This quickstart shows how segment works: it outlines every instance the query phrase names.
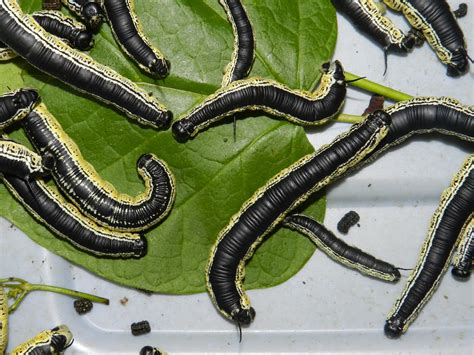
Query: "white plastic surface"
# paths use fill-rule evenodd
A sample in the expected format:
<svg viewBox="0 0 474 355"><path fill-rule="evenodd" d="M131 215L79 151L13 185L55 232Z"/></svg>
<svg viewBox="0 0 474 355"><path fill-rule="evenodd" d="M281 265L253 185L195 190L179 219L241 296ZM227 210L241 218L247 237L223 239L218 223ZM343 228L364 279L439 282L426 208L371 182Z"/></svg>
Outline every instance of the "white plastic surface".
<svg viewBox="0 0 474 355"><path fill-rule="evenodd" d="M447 272L438 290L405 335L400 340L389 340L382 334L385 317L402 289L409 271L403 272L404 277L394 285L370 279L337 264L318 251L300 273L281 286L248 292L258 315L251 326L243 330L243 340L240 344L236 328L217 313L206 294L187 296L150 295L115 285L74 266L37 245L5 220L0 220L0 268L2 277L12 275L33 281L54 284L107 296L111 299L111 306L94 305L92 313L80 317L75 314L70 298L46 293L34 293L27 297L20 308L10 319L10 349L41 330L62 323L68 324L75 335L75 342L66 354L136 354L143 345L154 345L171 353L264 352L304 352L385 353L392 352L469 354L473 352L473 284L456 282ZM361 216L360 227L352 229L345 240L383 259L406 268L414 266L432 214L436 207L439 197L472 148L453 139L442 139L435 135L415 140L387 154L383 158L333 186L329 189L326 225L334 230L338 220L350 209L356 209ZM474 104L473 69L461 79L445 77L445 69L426 44L406 57L390 56L388 75L383 76L383 54L379 48L354 31L344 19L339 18L340 32L335 58L340 59L347 70L413 95L445 95L457 98L466 104ZM312 131L308 136L316 147L328 142L349 126L342 124L335 124ZM360 114L369 98L367 94L350 88L344 113ZM130 333L130 323L148 319L152 328L152 334L134 337ZM469 48L474 48L473 33L473 7L467 17L459 21L468 39ZM123 297L129 298L126 306L119 303Z"/></svg>

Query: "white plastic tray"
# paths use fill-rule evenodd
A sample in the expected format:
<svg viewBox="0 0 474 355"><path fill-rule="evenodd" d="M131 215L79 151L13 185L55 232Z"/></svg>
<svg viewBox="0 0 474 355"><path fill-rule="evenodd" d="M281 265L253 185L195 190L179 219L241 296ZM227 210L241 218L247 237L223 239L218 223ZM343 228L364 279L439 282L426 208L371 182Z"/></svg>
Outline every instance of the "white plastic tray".
<svg viewBox="0 0 474 355"><path fill-rule="evenodd" d="M10 320L10 349L44 328L67 323L77 339L67 354L135 354L146 344L157 346L171 353L265 352L422 353L473 353L473 282L458 283L447 273L438 290L405 335L400 340L389 340L382 334L385 317L405 284L407 272L398 284L393 285L366 278L335 263L318 251L299 274L279 287L248 292L258 315L252 326L243 330L243 341L239 344L238 333L234 325L226 321L217 313L206 294L187 296L149 295L112 284L68 263L38 246L6 221L0 219L0 268L2 276L13 275L35 282L43 282L104 295L112 299L109 307L98 305L86 316L78 317L72 309L72 299L45 293L30 294ZM350 209L356 209L361 216L360 228L354 227L345 239L381 258L407 268L415 264L430 218L436 207L441 191L447 187L453 174L458 171L470 151L469 147L453 139L442 139L435 135L416 140L387 154L381 159L329 189L326 225L333 229L342 215ZM445 69L426 45L405 57L390 56L388 75L383 76L383 55L380 49L355 32L345 20L340 18L340 33L335 58L340 59L347 70L414 95L447 95L457 98L466 104L474 104L473 71L458 79L445 77ZM337 134L347 129L347 125L335 124L309 133L309 137L316 147L331 141ZM344 113L360 114L368 99L367 94L351 89ZM130 333L130 323L148 319L153 330L151 334L134 338ZM470 12L460 23L468 37L469 48L474 48L472 32L474 13ZM125 306L119 303L124 296L130 299Z"/></svg>

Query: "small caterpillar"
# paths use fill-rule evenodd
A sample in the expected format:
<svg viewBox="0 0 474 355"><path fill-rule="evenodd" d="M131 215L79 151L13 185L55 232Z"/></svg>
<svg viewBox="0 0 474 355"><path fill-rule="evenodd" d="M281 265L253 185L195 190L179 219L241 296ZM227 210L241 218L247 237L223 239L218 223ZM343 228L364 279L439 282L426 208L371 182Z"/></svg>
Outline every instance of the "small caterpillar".
<svg viewBox="0 0 474 355"><path fill-rule="evenodd" d="M349 245L337 237L323 225L312 218L302 215L295 214L285 218L283 225L297 231L310 238L316 246L334 260L350 268L355 269L364 274L380 279L392 282L397 281L400 277L400 272L395 266L372 256L357 248Z"/></svg>
<svg viewBox="0 0 474 355"><path fill-rule="evenodd" d="M65 200L60 194L49 187L40 179L26 180L5 174L2 178L4 183L10 192L30 213L36 219L45 225L55 234L63 238L78 248L99 256L118 258L143 257L146 253L147 244L145 237L135 234L114 232L98 226L79 212L75 206Z"/></svg>
<svg viewBox="0 0 474 355"><path fill-rule="evenodd" d="M385 52L394 51L406 52L412 49L415 44L415 36L410 33L406 35L388 18L384 15L380 9L380 5L375 3L374 0L331 0L336 9L347 17L354 26L380 44L383 48Z"/></svg>
<svg viewBox="0 0 474 355"><path fill-rule="evenodd" d="M82 19L83 19L89 29L94 30L94 31L98 29L103 21L104 16L100 0L61 0L64 5L72 12Z"/></svg>
<svg viewBox="0 0 474 355"><path fill-rule="evenodd" d="M47 73L82 92L89 94L105 102L112 104L121 110L129 117L137 120L142 124L160 128L168 125L172 118L172 113L132 82L108 68L93 61L91 57L70 48L57 38L41 28L31 16L22 13L16 0L0 0L0 40L38 69Z"/></svg>
<svg viewBox="0 0 474 355"><path fill-rule="evenodd" d="M73 343L73 335L66 325L61 325L50 330L44 330L31 339L12 350L12 355L35 355L42 354L47 355L60 354Z"/></svg>
<svg viewBox="0 0 474 355"><path fill-rule="evenodd" d="M140 231L151 227L163 219L169 212L174 201L175 193L175 185L173 176L166 164L151 154L145 154L140 157L137 163L139 173L145 183L146 188L144 192L134 197L118 192L114 186L103 180L93 167L84 160L77 146L64 131L57 121L48 111L44 105L40 104L22 121L23 127L28 137L37 150L42 154L49 153L55 160L52 174L58 186L73 202L84 213L98 223L115 230L126 231Z"/></svg>
<svg viewBox="0 0 474 355"><path fill-rule="evenodd" d="M169 73L170 63L163 55L160 51L152 46L149 40L145 35L137 17L135 13L134 0L105 0L103 4L108 22L110 25L113 34L117 42L125 53L136 62L141 69L150 74L160 79L166 77Z"/></svg>
<svg viewBox="0 0 474 355"><path fill-rule="evenodd" d="M309 92L292 90L274 81L257 78L253 78L236 81L216 92L199 105L186 114L172 125L173 134L178 140L183 141L195 136L202 130L220 119L245 110L262 110L272 115L278 116L300 125L315 125L324 123L336 115L344 102L346 93L346 85L342 66L337 60L334 64L327 63L323 64L322 69L323 74L318 89L314 92Z"/></svg>
<svg viewBox="0 0 474 355"><path fill-rule="evenodd" d="M474 155L471 155L465 162L460 172L456 175L448 189L443 192L440 204L432 218L427 237L423 246L418 262L394 307L388 316L384 329L386 335L391 338L396 338L406 331L410 323L414 321L421 309L428 301L439 284L442 276L448 267L464 224L467 219L472 217L474 196Z"/></svg>
<svg viewBox="0 0 474 355"><path fill-rule="evenodd" d="M463 229L460 240L457 250L453 259L453 265L452 274L456 279L461 280L467 280L470 276L472 265L472 260L474 257L474 216L471 215Z"/></svg>
<svg viewBox="0 0 474 355"><path fill-rule="evenodd" d="M4 130L8 126L15 122L24 118L39 102L39 95L37 91L32 89L20 89L1 95L0 98L0 130Z"/></svg>
<svg viewBox="0 0 474 355"><path fill-rule="evenodd" d="M224 9L227 15L227 17L232 26L234 37L234 48L231 61L226 67L222 83L222 87L226 87L230 83L247 77L250 72L254 60L255 42L252 26L245 9L240 0L219 0L219 2Z"/></svg>
<svg viewBox="0 0 474 355"><path fill-rule="evenodd" d="M8 338L8 298L3 287L0 286L0 354L4 354L7 346Z"/></svg>
<svg viewBox="0 0 474 355"><path fill-rule="evenodd" d="M251 256L264 237L284 219L288 213L302 203L312 194L336 179L352 166L358 163L369 152L374 148L387 133L390 122L390 116L382 111L378 111L359 124L353 126L351 130L340 135L329 145L324 146L314 153L304 157L277 175L255 193L231 219L229 224L220 232L216 242L211 251L206 272L206 282L210 296L213 302L224 316L241 324L249 324L256 314L243 290L242 283L245 263Z"/></svg>
<svg viewBox="0 0 474 355"><path fill-rule="evenodd" d="M43 159L37 154L19 143L0 137L0 173L3 174L13 175L26 180L31 177L42 175L51 169L53 161L49 155L46 159Z"/></svg>
<svg viewBox="0 0 474 355"><path fill-rule="evenodd" d="M410 24L417 30L421 31L427 41L436 53L440 60L447 65L447 76L458 76L466 72L468 68L468 56L463 33L456 20L448 4L445 0L383 0L385 4L395 10L402 12Z"/></svg>

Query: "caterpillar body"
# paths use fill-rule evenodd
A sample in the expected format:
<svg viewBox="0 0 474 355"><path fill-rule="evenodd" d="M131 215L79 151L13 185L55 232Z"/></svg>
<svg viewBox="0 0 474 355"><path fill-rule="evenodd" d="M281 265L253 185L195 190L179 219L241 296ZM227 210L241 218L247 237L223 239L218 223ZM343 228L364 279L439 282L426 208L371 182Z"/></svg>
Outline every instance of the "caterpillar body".
<svg viewBox="0 0 474 355"><path fill-rule="evenodd" d="M76 207L64 199L60 194L49 187L40 178L27 181L13 176L3 175L3 181L10 192L30 213L33 217L50 229L54 234L58 235L80 249L99 256L118 258L143 257L146 253L147 244L145 237L135 234L114 232L102 227L97 226L94 222L82 215Z"/></svg>
<svg viewBox="0 0 474 355"><path fill-rule="evenodd" d="M409 325L416 317L422 308L430 298L438 286L442 276L448 267L464 224L473 213L474 191L474 155L471 155L464 164L460 172L456 175L448 189L442 194L440 204L431 221L428 234L422 249L419 260L398 300L388 316L384 330L386 335L393 338L398 337L407 329Z"/></svg>
<svg viewBox="0 0 474 355"><path fill-rule="evenodd" d="M57 38L49 34L39 26L32 17L23 13L15 0L0 0L0 40L10 47L16 53L27 60L30 64L81 91L89 94L105 102L112 104L121 110L129 117L137 120L142 124L160 128L168 125L172 118L172 113L132 82L106 67L95 62L88 56L72 49Z"/></svg>
<svg viewBox="0 0 474 355"><path fill-rule="evenodd" d="M166 60L162 53L151 45L150 40L146 37L135 13L134 4L134 0L105 0L103 4L108 22L118 43L124 52L138 64L141 69L154 76L160 79L164 78L169 74L170 62Z"/></svg>
<svg viewBox="0 0 474 355"><path fill-rule="evenodd" d="M249 110L262 110L270 114L283 118L300 125L315 125L324 123L336 115L344 102L346 93L346 85L342 65L337 61L332 64L326 62L322 68L323 73L319 87L315 92L308 92L292 90L274 81L257 78L253 78L236 81L218 91L177 121L172 126L173 133L178 140L183 141L195 136L202 130L217 121L238 112Z"/></svg>
<svg viewBox="0 0 474 355"><path fill-rule="evenodd" d="M460 240L458 245L457 250L453 259L453 264L452 275L457 279L462 281L467 280L470 276L472 265L472 261L474 257L474 217L472 214L463 229Z"/></svg>
<svg viewBox="0 0 474 355"><path fill-rule="evenodd" d="M224 316L241 324L249 324L256 314L243 290L242 284L245 263L251 256L264 237L294 209L312 194L336 179L352 166L358 162L377 145L387 132L387 127L390 122L390 116L380 111L368 117L362 124L354 125L351 130L340 135L329 145L320 148L317 152L307 155L274 177L264 186L255 193L231 219L229 224L221 231L211 251L206 273L206 280L209 293L213 302Z"/></svg>
<svg viewBox="0 0 474 355"><path fill-rule="evenodd" d="M34 152L30 150L21 144L1 137L0 140L0 173L3 174L13 175L26 180L32 177L42 175L51 169L53 162L49 156L45 159L44 159Z"/></svg>
<svg viewBox="0 0 474 355"><path fill-rule="evenodd" d="M347 17L354 26L377 42L383 47L385 51L397 51L406 52L412 49L415 44L415 36L409 32L406 36L388 17L386 17L380 9L380 4L376 4L374 0L331 0L336 9Z"/></svg>
<svg viewBox="0 0 474 355"><path fill-rule="evenodd" d="M249 75L254 60L255 40L252 26L244 6L242 5L241 0L219 0L219 2L226 12L228 20L231 23L234 35L234 48L231 61L226 67L222 83L222 88L237 80L243 79Z"/></svg>
<svg viewBox="0 0 474 355"><path fill-rule="evenodd" d="M422 32L424 37L436 53L440 60L447 65L447 75L452 76L458 76L466 72L469 66L466 45L463 33L456 20L448 4L445 0L383 0L385 4L395 10L402 12L410 24L416 29Z"/></svg>
<svg viewBox="0 0 474 355"><path fill-rule="evenodd" d="M148 228L156 224L168 214L174 201L175 191L175 185L173 176L166 164L151 154L142 155L137 162L138 171L145 183L146 188L144 192L134 197L120 193L109 183L103 180L93 167L83 159L78 147L64 131L57 121L48 111L44 105L40 103L22 122L26 133L31 142L41 154L49 153L54 159L55 163L52 170L52 174L58 186L77 206L84 213L98 223L114 230L127 231L140 231Z"/></svg>
<svg viewBox="0 0 474 355"><path fill-rule="evenodd" d="M8 338L8 298L3 287L0 287L0 354L4 354L7 346Z"/></svg>
<svg viewBox="0 0 474 355"><path fill-rule="evenodd" d="M0 98L0 130L4 130L8 126L19 120L23 119L39 102L39 95L37 91L32 89L20 89L1 95Z"/></svg>
<svg viewBox="0 0 474 355"><path fill-rule="evenodd" d="M69 329L66 325L61 325L50 330L45 330L36 335L35 337L20 345L13 349L11 354L16 355L36 355L40 354L49 355L60 354L73 343L73 336Z"/></svg>
<svg viewBox="0 0 474 355"><path fill-rule="evenodd" d="M380 279L391 282L396 281L400 278L400 272L396 267L382 260L376 258L355 247L348 245L342 240L338 238L322 224L310 217L298 214L294 214L285 218L283 225L297 231L310 238L316 246L334 260L350 268L355 269L364 274Z"/></svg>
<svg viewBox="0 0 474 355"><path fill-rule="evenodd" d="M101 4L101 0L61 0L64 5L72 12L80 18L84 20L88 28L95 31L99 28L104 19L104 15Z"/></svg>

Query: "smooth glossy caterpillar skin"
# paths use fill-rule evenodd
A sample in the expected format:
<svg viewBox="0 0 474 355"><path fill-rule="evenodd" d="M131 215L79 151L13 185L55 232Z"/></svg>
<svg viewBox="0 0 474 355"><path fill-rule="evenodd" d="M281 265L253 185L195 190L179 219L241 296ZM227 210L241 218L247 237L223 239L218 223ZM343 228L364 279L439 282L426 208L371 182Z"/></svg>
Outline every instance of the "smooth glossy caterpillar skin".
<svg viewBox="0 0 474 355"><path fill-rule="evenodd" d="M154 48L144 33L139 21L135 13L135 9L134 0L104 0L103 5L107 19L116 40L124 52L138 64L141 69L157 78L162 79L169 75L170 63L158 49Z"/></svg>
<svg viewBox="0 0 474 355"><path fill-rule="evenodd" d="M158 128L168 126L172 118L172 113L132 82L108 68L93 61L91 57L72 49L57 38L43 30L30 15L22 13L16 0L0 0L0 40L38 69L47 73L79 90L117 107L129 117L137 120L142 124Z"/></svg>
<svg viewBox="0 0 474 355"><path fill-rule="evenodd" d="M219 2L224 9L228 19L232 26L234 37L234 48L231 61L226 67L222 83L222 88L237 80L243 79L248 76L251 70L254 59L255 44L255 40L252 26L245 9L240 0L219 0Z"/></svg>
<svg viewBox="0 0 474 355"><path fill-rule="evenodd" d="M443 192L439 206L432 218L427 237L423 246L418 263L409 278L405 287L391 312L389 313L384 330L386 335L391 338L396 338L406 331L409 325L416 317L422 308L431 297L439 284L442 276L448 267L464 224L467 219L473 214L474 202L474 155L471 155L464 164L460 172L456 175L448 189Z"/></svg>
<svg viewBox="0 0 474 355"><path fill-rule="evenodd" d="M31 339L12 350L12 355L55 355L60 354L73 343L73 336L69 329L66 325L61 325L50 330L44 330Z"/></svg>
<svg viewBox="0 0 474 355"><path fill-rule="evenodd" d="M206 271L206 282L212 301L224 316L241 324L249 324L256 315L243 289L242 283L244 276L246 262L263 239L273 229L294 209L311 195L336 179L357 163L378 144L388 131L387 127L390 123L390 116L381 110L369 116L364 122L353 126L351 130L340 135L329 145L324 146L314 153L304 157L274 177L254 194L232 218L227 226L220 232L216 242L212 249Z"/></svg>
<svg viewBox="0 0 474 355"><path fill-rule="evenodd" d="M413 48L415 44L415 39L414 35L409 33L406 35L387 17L383 13L380 8L380 4L376 4L373 0L331 0L334 6L340 12L358 29L367 35L382 46L386 52L393 51L407 52Z"/></svg>
<svg viewBox="0 0 474 355"><path fill-rule="evenodd" d="M448 4L445 0L383 0L385 4L397 11L402 12L412 27L422 32L424 37L436 53L440 60L447 65L447 75L455 77L460 75L466 72L469 66L467 50L463 33L456 20Z"/></svg>
<svg viewBox="0 0 474 355"><path fill-rule="evenodd" d="M84 160L78 147L64 131L60 125L43 104L39 104L22 122L23 127L30 141L41 154L50 154L55 160L52 174L58 186L82 212L100 224L117 231L141 231L149 228L163 219L169 212L174 201L175 193L175 185L173 175L165 163L151 154L143 154L137 162L138 171L145 184L145 191L133 197L117 191L115 187L103 179L89 163Z"/></svg>
<svg viewBox="0 0 474 355"><path fill-rule="evenodd" d="M61 0L64 5L71 11L83 20L86 24L88 28L94 31L98 29L102 23L104 19L104 15L103 10L101 5L101 1L95 0Z"/></svg>
<svg viewBox="0 0 474 355"><path fill-rule="evenodd" d="M8 338L8 298L3 287L0 287L0 354L4 354L7 346Z"/></svg>
<svg viewBox="0 0 474 355"><path fill-rule="evenodd" d="M0 137L0 174L4 174L13 175L26 180L35 176L43 175L52 168L53 160L48 155L47 159L43 159L37 154L19 143Z"/></svg>
<svg viewBox="0 0 474 355"><path fill-rule="evenodd" d="M262 110L272 115L283 118L300 125L316 125L324 123L336 115L344 102L346 93L346 85L342 65L337 61L332 64L326 62L322 67L323 74L318 89L312 92L292 90L272 80L253 78L236 81L216 92L199 105L186 114L172 125L173 134L177 140L184 141L195 136L202 130L217 121L238 112L249 110Z"/></svg>
<svg viewBox="0 0 474 355"><path fill-rule="evenodd" d="M15 122L24 118L38 104L40 99L37 91L32 89L20 89L1 95L0 98L0 130L4 130L8 126Z"/></svg>
<svg viewBox="0 0 474 355"><path fill-rule="evenodd" d="M337 237L322 224L318 222L314 219L303 215L294 214L285 218L283 224L284 226L295 230L310 238L316 246L334 260L350 268L355 269L364 274L383 280L392 282L397 281L400 277L400 272L396 267L382 260L376 258L355 247L349 245Z"/></svg>
<svg viewBox="0 0 474 355"><path fill-rule="evenodd" d="M453 268L451 271L453 276L458 280L464 281L469 279L471 273L472 263L474 256L474 215L471 215L463 229L461 236L460 241L458 245L457 250L453 259Z"/></svg>
<svg viewBox="0 0 474 355"><path fill-rule="evenodd" d="M3 175L3 181L10 192L28 211L31 215L55 234L65 239L79 249L100 256L115 258L140 258L146 254L147 243L145 237L135 234L114 232L97 225L90 219L82 215L76 207L67 201L56 191L47 186L43 180L35 179L27 181L23 179L8 175Z"/></svg>

